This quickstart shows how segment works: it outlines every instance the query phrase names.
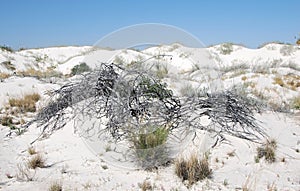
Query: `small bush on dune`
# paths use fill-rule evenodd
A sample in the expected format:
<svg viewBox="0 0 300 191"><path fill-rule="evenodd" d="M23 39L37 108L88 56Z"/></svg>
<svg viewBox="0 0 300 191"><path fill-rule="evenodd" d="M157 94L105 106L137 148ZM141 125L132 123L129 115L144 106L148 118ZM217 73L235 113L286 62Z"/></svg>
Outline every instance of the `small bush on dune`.
<svg viewBox="0 0 300 191"><path fill-rule="evenodd" d="M270 163L275 162L276 158L275 157L275 151L277 147L277 143L276 140L272 139L271 140L267 140L267 142L260 147L257 148L257 157L255 158L260 159L264 157L266 161Z"/></svg>
<svg viewBox="0 0 300 191"><path fill-rule="evenodd" d="M17 107L21 113L30 112L35 112L36 110L36 102L40 100L40 95L36 93L32 93L34 94L28 94L26 95L22 98L13 98L9 99L9 105L12 107Z"/></svg>
<svg viewBox="0 0 300 191"><path fill-rule="evenodd" d="M3 65L6 69L11 70L16 70L15 66L10 62L12 61L5 61L0 64Z"/></svg>
<svg viewBox="0 0 300 191"><path fill-rule="evenodd" d="M85 63L83 63L85 62L81 63L78 65L74 66L71 70L71 75L81 74L82 73L87 72L91 70L89 66Z"/></svg>
<svg viewBox="0 0 300 191"><path fill-rule="evenodd" d="M34 155L38 153L37 152L35 148L33 147L29 147L27 150L30 155Z"/></svg>
<svg viewBox="0 0 300 191"><path fill-rule="evenodd" d="M15 51L10 47L5 45L1 45L3 46L0 46L0 49L4 51L13 52Z"/></svg>
<svg viewBox="0 0 300 191"><path fill-rule="evenodd" d="M145 181L142 182L144 183L139 183L138 185L142 191L154 190L153 189L153 185L152 187L151 182L145 180Z"/></svg>
<svg viewBox="0 0 300 191"><path fill-rule="evenodd" d="M290 56L295 50L293 45L286 45L280 48L280 53L284 56Z"/></svg>
<svg viewBox="0 0 300 191"><path fill-rule="evenodd" d="M44 168L45 166L45 160L43 156L39 154L38 155L34 155L33 158L31 158L28 162L28 167L32 169L40 168Z"/></svg>
<svg viewBox="0 0 300 191"><path fill-rule="evenodd" d="M0 73L0 79L5 79L10 77L12 75L5 73Z"/></svg>
<svg viewBox="0 0 300 191"><path fill-rule="evenodd" d="M277 84L282 87L284 86L284 83L281 77L275 77L274 80L274 84Z"/></svg>
<svg viewBox="0 0 300 191"><path fill-rule="evenodd" d="M11 126L9 125L13 124L12 118L13 120L13 118L9 116L5 116L1 118L1 125L6 126Z"/></svg>
<svg viewBox="0 0 300 191"><path fill-rule="evenodd" d="M53 182L50 186L48 190L49 191L62 191L62 184L58 182Z"/></svg>
<svg viewBox="0 0 300 191"><path fill-rule="evenodd" d="M219 50L221 54L226 55L228 55L232 53L233 51L233 44L231 43L225 43L221 45L220 45L219 49L217 50Z"/></svg>
<svg viewBox="0 0 300 191"><path fill-rule="evenodd" d="M210 178L212 174L212 170L210 169L208 159L206 156L204 157L200 160L197 156L196 154L192 154L189 159L180 158L175 161L175 172L178 177L183 181L188 181L188 185L190 186L200 180L202 180L206 178Z"/></svg>
<svg viewBox="0 0 300 191"><path fill-rule="evenodd" d="M300 95L299 97L295 97L292 101L292 106L294 109L298 109L299 111L300 107Z"/></svg>

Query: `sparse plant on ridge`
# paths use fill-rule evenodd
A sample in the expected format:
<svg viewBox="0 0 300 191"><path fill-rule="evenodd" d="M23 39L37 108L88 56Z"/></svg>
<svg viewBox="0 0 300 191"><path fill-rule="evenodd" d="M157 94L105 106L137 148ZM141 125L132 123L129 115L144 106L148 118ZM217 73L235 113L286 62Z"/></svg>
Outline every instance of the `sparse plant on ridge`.
<svg viewBox="0 0 300 191"><path fill-rule="evenodd" d="M71 70L71 75L81 74L82 73L87 72L91 70L89 66L84 62L82 63L81 63L78 65L74 66Z"/></svg>
<svg viewBox="0 0 300 191"><path fill-rule="evenodd" d="M10 52L14 52L14 50L10 47L5 45L1 45L3 46L0 46L0 49L4 51Z"/></svg>
<svg viewBox="0 0 300 191"><path fill-rule="evenodd" d="M231 43L224 43L223 45L222 43L218 49L220 52L220 53L224 55L228 55L232 53L233 51L233 44Z"/></svg>
<svg viewBox="0 0 300 191"><path fill-rule="evenodd" d="M11 70L16 70L15 66L12 64L10 60L2 62L0 64L4 66L6 69Z"/></svg>
<svg viewBox="0 0 300 191"><path fill-rule="evenodd" d="M284 56L290 56L295 50L293 45L285 45L280 48L280 53Z"/></svg>

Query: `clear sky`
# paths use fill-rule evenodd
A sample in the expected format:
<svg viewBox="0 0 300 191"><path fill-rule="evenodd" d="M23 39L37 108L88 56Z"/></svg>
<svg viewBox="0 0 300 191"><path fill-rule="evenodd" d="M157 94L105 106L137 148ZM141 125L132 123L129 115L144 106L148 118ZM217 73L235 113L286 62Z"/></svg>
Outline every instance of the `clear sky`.
<svg viewBox="0 0 300 191"><path fill-rule="evenodd" d="M201 40L206 45L210 45L225 42L230 42L242 44L248 47L254 48L265 42L277 41L293 43L297 40L293 39L300 36L300 0L189 0L118 0L43 0L1 0L0 5L1 14L0 19L0 45L10 46L15 49L22 47L27 48L66 45L92 45L103 36L120 28L135 24L146 23L162 23L177 26L191 33Z"/></svg>

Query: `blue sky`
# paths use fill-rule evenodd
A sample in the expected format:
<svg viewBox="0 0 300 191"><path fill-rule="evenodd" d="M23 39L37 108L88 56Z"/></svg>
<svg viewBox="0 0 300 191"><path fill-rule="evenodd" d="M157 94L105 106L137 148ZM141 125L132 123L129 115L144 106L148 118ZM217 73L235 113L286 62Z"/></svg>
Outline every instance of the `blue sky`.
<svg viewBox="0 0 300 191"><path fill-rule="evenodd" d="M0 20L0 45L5 45L10 46L16 49L23 47L27 48L66 45L92 45L103 36L120 28L135 24L146 23L162 23L177 26L191 33L201 40L206 45L210 45L225 42L230 42L242 44L248 47L254 48L265 42L278 41L291 43L295 42L294 36L300 37L300 0L294 0L210 0L187 1L165 0L118 0L105 1L87 0L4 0L0 2L1 13Z"/></svg>

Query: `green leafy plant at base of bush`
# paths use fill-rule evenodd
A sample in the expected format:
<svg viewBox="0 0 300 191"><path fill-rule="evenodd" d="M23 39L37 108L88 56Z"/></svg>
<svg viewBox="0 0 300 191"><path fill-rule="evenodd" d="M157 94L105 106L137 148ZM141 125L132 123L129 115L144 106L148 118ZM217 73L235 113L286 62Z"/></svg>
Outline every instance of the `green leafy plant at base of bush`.
<svg viewBox="0 0 300 191"><path fill-rule="evenodd" d="M82 73L87 72L91 70L89 66L85 63L83 63L85 62L81 63L78 65L74 66L71 70L71 75L81 74Z"/></svg>
<svg viewBox="0 0 300 191"><path fill-rule="evenodd" d="M144 77L141 81L139 85L149 97L153 98L157 98L161 100L165 99L166 98L171 98L172 96L172 91L167 89L167 84L159 83L153 83L149 78L145 77Z"/></svg>
<svg viewBox="0 0 300 191"><path fill-rule="evenodd" d="M147 133L141 132L136 135L132 136L130 141L133 143L133 147L135 151L135 156L137 157L138 161L142 167L149 168L155 167L160 164L166 162L168 158L168 153L165 144L167 140L168 134L169 133L167 129L163 127L159 127L152 132ZM155 129L150 127L149 129Z"/></svg>

